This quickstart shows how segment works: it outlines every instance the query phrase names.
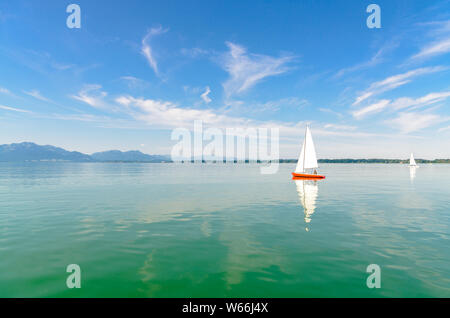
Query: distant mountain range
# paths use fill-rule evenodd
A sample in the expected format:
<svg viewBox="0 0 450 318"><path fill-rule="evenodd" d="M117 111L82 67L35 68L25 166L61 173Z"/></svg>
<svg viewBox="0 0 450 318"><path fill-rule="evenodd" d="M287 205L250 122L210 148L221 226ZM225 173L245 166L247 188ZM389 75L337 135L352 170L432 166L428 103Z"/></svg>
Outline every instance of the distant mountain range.
<svg viewBox="0 0 450 318"><path fill-rule="evenodd" d="M83 162L166 162L171 161L170 156L156 155L151 155L145 154L139 151L131 151L123 152L118 150L114 150L96 153L89 155L74 151L71 152L64 149L48 145L39 145L29 142L24 142L22 143L17 143L0 145L0 162L12 162L35 161L60 161Z"/></svg>
<svg viewBox="0 0 450 318"><path fill-rule="evenodd" d="M99 152L89 155L74 151L68 151L64 149L48 145L39 145L29 142L0 145L0 162L13 162L36 161L59 161L82 162L150 162L154 163L167 162L171 162L171 157L163 155L151 155L145 154L139 151L130 151L124 152L117 150ZM318 159L319 163L408 163L410 159ZM450 163L450 159L438 159L432 160L416 159L416 163ZM298 159L280 159L279 163L296 163ZM186 160L182 162L191 162L191 160ZM210 160L204 160L204 162L210 162Z"/></svg>
<svg viewBox="0 0 450 318"><path fill-rule="evenodd" d="M96 161L121 161L144 162L162 162L171 161L168 156L156 155L151 155L145 154L139 151L130 151L124 152L117 150L110 150L112 151L99 152L92 154L90 157Z"/></svg>

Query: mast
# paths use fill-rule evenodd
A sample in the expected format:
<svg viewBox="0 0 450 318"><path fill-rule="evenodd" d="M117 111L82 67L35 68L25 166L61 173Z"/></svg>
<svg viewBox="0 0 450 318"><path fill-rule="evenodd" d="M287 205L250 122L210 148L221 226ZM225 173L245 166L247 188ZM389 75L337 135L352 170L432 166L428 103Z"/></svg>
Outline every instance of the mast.
<svg viewBox="0 0 450 318"><path fill-rule="evenodd" d="M307 133L309 125L307 124L305 133L304 144L304 151L303 155L304 153L303 160L303 172L306 172L305 166L306 152L306 151Z"/></svg>

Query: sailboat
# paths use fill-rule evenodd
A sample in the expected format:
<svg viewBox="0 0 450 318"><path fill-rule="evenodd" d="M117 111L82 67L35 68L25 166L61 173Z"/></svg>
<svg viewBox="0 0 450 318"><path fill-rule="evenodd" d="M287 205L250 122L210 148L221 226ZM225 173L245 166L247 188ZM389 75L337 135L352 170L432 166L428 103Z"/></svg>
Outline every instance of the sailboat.
<svg viewBox="0 0 450 318"><path fill-rule="evenodd" d="M413 155L413 153L411 153L409 166L413 167L417 167L417 165Z"/></svg>
<svg viewBox="0 0 450 318"><path fill-rule="evenodd" d="M318 168L316 153L311 133L308 125L306 128L305 137L302 148L296 167L295 172L292 173L294 179L325 179L326 176L318 175L315 169ZM311 171L314 170L314 172Z"/></svg>

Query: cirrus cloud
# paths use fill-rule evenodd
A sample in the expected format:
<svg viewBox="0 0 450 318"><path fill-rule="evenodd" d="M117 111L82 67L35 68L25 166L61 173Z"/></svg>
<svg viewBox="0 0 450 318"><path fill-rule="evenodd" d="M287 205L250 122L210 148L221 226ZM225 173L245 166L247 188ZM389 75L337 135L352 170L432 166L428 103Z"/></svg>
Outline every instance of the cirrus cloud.
<svg viewBox="0 0 450 318"><path fill-rule="evenodd" d="M107 95L107 93L103 91L101 91L102 86L100 85L93 84L91 85L86 85L81 89L77 95L72 95L71 97L82 102L87 104L95 108L97 108L102 109L106 107L106 102L105 104L104 99Z"/></svg>
<svg viewBox="0 0 450 318"><path fill-rule="evenodd" d="M207 86L205 92L201 94L201 97L206 104L210 103L212 101L210 97L208 96L211 92L210 88L211 87Z"/></svg>
<svg viewBox="0 0 450 318"><path fill-rule="evenodd" d="M147 33L142 40L141 54L145 57L150 66L158 77L159 74L158 65L156 58L155 58L152 46L150 45L150 41L154 36L162 34L168 32L168 29L163 29L162 26L158 26L160 27L151 28Z"/></svg>
<svg viewBox="0 0 450 318"><path fill-rule="evenodd" d="M225 93L228 97L235 94L240 94L254 86L265 78L285 73L291 69L288 64L293 61L294 56L287 56L275 57L258 54L251 54L243 47L237 44L230 42L226 42L229 51L221 57L221 65L229 74L229 78L223 85Z"/></svg>
<svg viewBox="0 0 450 318"><path fill-rule="evenodd" d="M415 77L422 75L434 73L445 70L448 68L441 66L436 66L432 67L425 67L416 69L403 73L388 77L383 80L372 83L369 88L357 97L352 105L358 105L363 101L369 98L387 91L391 90L408 83Z"/></svg>
<svg viewBox="0 0 450 318"><path fill-rule="evenodd" d="M402 133L406 134L418 131L450 120L450 117L444 117L437 114L422 112L402 112L395 118L385 122L390 125L394 128L398 130Z"/></svg>

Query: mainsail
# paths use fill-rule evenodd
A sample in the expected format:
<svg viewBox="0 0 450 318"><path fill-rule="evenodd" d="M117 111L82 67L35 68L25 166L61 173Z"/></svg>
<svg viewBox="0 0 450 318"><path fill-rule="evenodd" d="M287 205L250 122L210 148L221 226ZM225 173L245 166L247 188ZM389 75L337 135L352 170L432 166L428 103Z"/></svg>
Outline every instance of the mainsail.
<svg viewBox="0 0 450 318"><path fill-rule="evenodd" d="M410 160L410 164L408 165L413 166L417 166L417 165L414 158L413 153L411 153Z"/></svg>
<svg viewBox="0 0 450 318"><path fill-rule="evenodd" d="M297 173L304 173L306 169L310 169L317 168L318 166L315 149L311 133L308 126L306 129L305 137L302 148L301 153L299 157L295 171Z"/></svg>

